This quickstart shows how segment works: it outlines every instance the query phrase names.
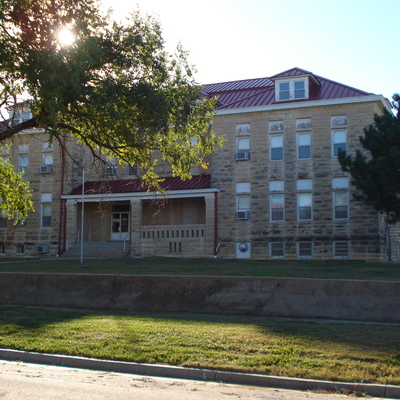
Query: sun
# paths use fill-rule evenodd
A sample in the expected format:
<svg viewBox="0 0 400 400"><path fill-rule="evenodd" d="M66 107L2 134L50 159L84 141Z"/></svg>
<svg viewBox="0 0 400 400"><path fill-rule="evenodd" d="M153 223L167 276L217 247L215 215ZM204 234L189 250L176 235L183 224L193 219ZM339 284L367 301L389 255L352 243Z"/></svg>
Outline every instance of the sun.
<svg viewBox="0 0 400 400"><path fill-rule="evenodd" d="M75 37L72 31L68 29L64 28L64 29L59 30L57 34L57 39L60 45L64 46L68 46L72 44L75 40Z"/></svg>

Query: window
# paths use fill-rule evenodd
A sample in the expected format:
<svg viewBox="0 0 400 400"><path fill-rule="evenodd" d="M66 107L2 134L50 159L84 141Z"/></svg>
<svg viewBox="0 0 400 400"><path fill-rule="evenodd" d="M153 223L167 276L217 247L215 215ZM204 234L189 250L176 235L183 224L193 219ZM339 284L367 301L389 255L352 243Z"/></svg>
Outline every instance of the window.
<svg viewBox="0 0 400 400"><path fill-rule="evenodd" d="M344 258L349 257L350 252L349 249L349 242L345 241L339 241L334 243L334 257L337 258Z"/></svg>
<svg viewBox="0 0 400 400"><path fill-rule="evenodd" d="M280 258L284 257L284 243L282 242L274 242L270 243L270 256L273 258Z"/></svg>
<svg viewBox="0 0 400 400"><path fill-rule="evenodd" d="M48 151L52 151L53 149L53 144L49 142L43 142L43 149L42 147L43 152Z"/></svg>
<svg viewBox="0 0 400 400"><path fill-rule="evenodd" d="M243 151L249 151L250 149L250 138L246 137L247 138L238 138L237 141L237 150L238 152Z"/></svg>
<svg viewBox="0 0 400 400"><path fill-rule="evenodd" d="M13 117L13 125L16 125L23 122L28 120L32 118L32 114L30 111L26 110L18 110L14 112Z"/></svg>
<svg viewBox="0 0 400 400"><path fill-rule="evenodd" d="M299 81L294 81L293 84L294 95L294 99L302 99L306 97L306 91L305 93L306 87L304 79Z"/></svg>
<svg viewBox="0 0 400 400"><path fill-rule="evenodd" d="M311 242L298 242L298 257L312 257L313 255L313 243Z"/></svg>
<svg viewBox="0 0 400 400"><path fill-rule="evenodd" d="M275 88L276 94L277 92L276 100L279 101L295 100L308 98L308 79L304 78L299 79L294 79L290 80L276 81Z"/></svg>
<svg viewBox="0 0 400 400"><path fill-rule="evenodd" d="M29 153L29 144L22 144L18 146L18 153L21 154L25 154Z"/></svg>
<svg viewBox="0 0 400 400"><path fill-rule="evenodd" d="M273 161L282 161L283 159L283 135L270 135L270 160Z"/></svg>
<svg viewBox="0 0 400 400"><path fill-rule="evenodd" d="M106 175L116 175L117 173L117 159L116 157L112 157L107 155L106 159L106 163L107 165L105 166L104 173Z"/></svg>
<svg viewBox="0 0 400 400"><path fill-rule="evenodd" d="M334 197L334 218L335 220L339 220L348 219L349 215L348 195L348 191L337 191L333 193Z"/></svg>
<svg viewBox="0 0 400 400"><path fill-rule="evenodd" d="M280 101L285 100L289 100L290 98L290 82L283 82L278 84L279 90L279 99Z"/></svg>
<svg viewBox="0 0 400 400"><path fill-rule="evenodd" d="M312 194L310 193L298 193L298 219L301 221L307 220L311 220L312 218Z"/></svg>
<svg viewBox="0 0 400 400"><path fill-rule="evenodd" d="M339 127L347 126L347 116L335 116L331 118L331 126L332 128Z"/></svg>
<svg viewBox="0 0 400 400"><path fill-rule="evenodd" d="M5 254L5 245L0 245L0 254Z"/></svg>
<svg viewBox="0 0 400 400"><path fill-rule="evenodd" d="M24 245L15 245L14 248L14 253L17 254L23 254L24 252Z"/></svg>
<svg viewBox="0 0 400 400"><path fill-rule="evenodd" d="M52 166L53 164L53 154L51 153L44 153L42 157L42 165L45 166Z"/></svg>
<svg viewBox="0 0 400 400"><path fill-rule="evenodd" d="M284 219L284 194L271 194L270 197L270 220L273 222L279 221L283 221Z"/></svg>
<svg viewBox="0 0 400 400"><path fill-rule="evenodd" d="M41 227L43 228L47 227L51 227L51 205L49 204L42 204L41 213Z"/></svg>
<svg viewBox="0 0 400 400"><path fill-rule="evenodd" d="M127 175L130 176L137 176L138 172L138 168L137 164L132 165L134 166L127 165Z"/></svg>
<svg viewBox="0 0 400 400"><path fill-rule="evenodd" d="M284 194L275 192L284 192L284 181L269 181L270 201L270 218L271 222L282 221L284 220Z"/></svg>
<svg viewBox="0 0 400 400"><path fill-rule="evenodd" d="M310 159L311 157L311 132L302 132L297 134L298 155L298 159Z"/></svg>
<svg viewBox="0 0 400 400"><path fill-rule="evenodd" d="M273 122L269 122L269 132L280 132L284 131L284 122L282 121L271 121Z"/></svg>
<svg viewBox="0 0 400 400"><path fill-rule="evenodd" d="M298 220L302 221L307 220L312 220L312 192L311 194L312 188L312 179L301 179L296 181L296 187L298 192L304 191L304 193L297 193Z"/></svg>
<svg viewBox="0 0 400 400"><path fill-rule="evenodd" d="M236 126L236 134L239 135L249 135L250 133L250 124L239 124L237 125Z"/></svg>
<svg viewBox="0 0 400 400"><path fill-rule="evenodd" d="M28 173L29 156L27 155L21 155L19 156L18 157L18 172L24 172L25 175L29 174Z"/></svg>
<svg viewBox="0 0 400 400"><path fill-rule="evenodd" d="M237 219L249 219L249 213L251 206L251 186L250 182L236 183L236 213Z"/></svg>
<svg viewBox="0 0 400 400"><path fill-rule="evenodd" d="M237 195L237 211L246 211L250 210L251 199L250 195Z"/></svg>
<svg viewBox="0 0 400 400"><path fill-rule="evenodd" d="M42 193L41 198L42 205L41 206L41 227L44 228L51 227L51 218L52 208L51 210L52 194L50 193Z"/></svg>
<svg viewBox="0 0 400 400"><path fill-rule="evenodd" d="M26 226L27 224L27 219L23 220L19 219L19 214L17 211L14 216L14 218L16 222L15 221L15 226Z"/></svg>
<svg viewBox="0 0 400 400"><path fill-rule="evenodd" d="M346 142L347 144L347 130L333 130L332 133L333 154L334 157L338 157L339 149L346 151L347 147Z"/></svg>

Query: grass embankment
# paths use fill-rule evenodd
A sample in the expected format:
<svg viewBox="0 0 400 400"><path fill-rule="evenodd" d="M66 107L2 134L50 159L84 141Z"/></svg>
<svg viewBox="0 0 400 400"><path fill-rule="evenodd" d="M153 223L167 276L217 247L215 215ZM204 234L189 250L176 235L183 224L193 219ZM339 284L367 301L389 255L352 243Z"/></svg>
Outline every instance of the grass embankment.
<svg viewBox="0 0 400 400"><path fill-rule="evenodd" d="M199 315L119 314L66 311L4 306L0 308L0 347L50 353L83 356L105 359L238 371L296 377L355 382L370 382L386 384L400 384L400 326L392 326L357 324L319 323L311 321L283 320L268 318Z"/></svg>
<svg viewBox="0 0 400 400"><path fill-rule="evenodd" d="M0 272L65 273L110 274L174 275L243 276L283 277L334 279L388 280L400 281L400 263L389 263L354 261L281 260L239 260L217 259L194 259L158 258L130 259L87 259L82 263L75 259L59 259L51 258L26 260L4 259L0 258Z"/></svg>

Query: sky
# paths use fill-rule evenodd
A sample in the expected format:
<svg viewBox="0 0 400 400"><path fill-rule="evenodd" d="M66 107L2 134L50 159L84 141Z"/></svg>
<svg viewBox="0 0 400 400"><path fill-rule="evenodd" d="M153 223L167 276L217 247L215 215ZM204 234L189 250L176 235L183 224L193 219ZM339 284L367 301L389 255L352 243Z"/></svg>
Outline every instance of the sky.
<svg viewBox="0 0 400 400"><path fill-rule="evenodd" d="M326 78L369 92L383 95L391 100L393 94L400 91L398 35L400 15L400 0L203 0L199 1L183 0L101 0L106 8L114 8L114 18L120 20L132 10L137 8L156 17L160 21L167 50L171 53L179 42L189 53L189 62L197 67L195 78L201 84L268 77L295 67L301 68Z"/></svg>

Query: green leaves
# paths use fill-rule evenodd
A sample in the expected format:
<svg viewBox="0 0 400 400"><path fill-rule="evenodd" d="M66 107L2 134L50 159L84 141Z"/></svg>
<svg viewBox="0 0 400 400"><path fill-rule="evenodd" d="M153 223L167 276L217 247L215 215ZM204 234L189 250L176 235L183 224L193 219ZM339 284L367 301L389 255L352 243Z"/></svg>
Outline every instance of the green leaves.
<svg viewBox="0 0 400 400"><path fill-rule="evenodd" d="M30 97L35 117L32 123L45 128L55 137L69 131L92 149L92 154L106 154L130 165L138 164L143 172L143 178L155 186L158 179L156 171L158 160L168 162L174 175L189 178L192 167L197 164L205 165L205 158L224 141L215 135L210 129L215 103L213 99L203 99L184 50L178 47L174 56L166 53L159 23L151 17L134 12L125 24L118 24L99 12L96 0L6 0L0 9L0 45L4 50L0 55L0 86L3 104L12 105L18 96ZM61 27L67 27L75 33L77 39L71 45L63 47L57 42L56 33ZM16 134L14 127L0 133L0 142ZM197 145L193 145L191 139L197 139Z"/></svg>
<svg viewBox="0 0 400 400"><path fill-rule="evenodd" d="M22 180L23 173L17 173L12 165L8 162L4 162L0 161L0 211L7 215L8 219L14 219L16 223L25 220L29 211L33 210L33 204L31 198L31 190L28 184Z"/></svg>

